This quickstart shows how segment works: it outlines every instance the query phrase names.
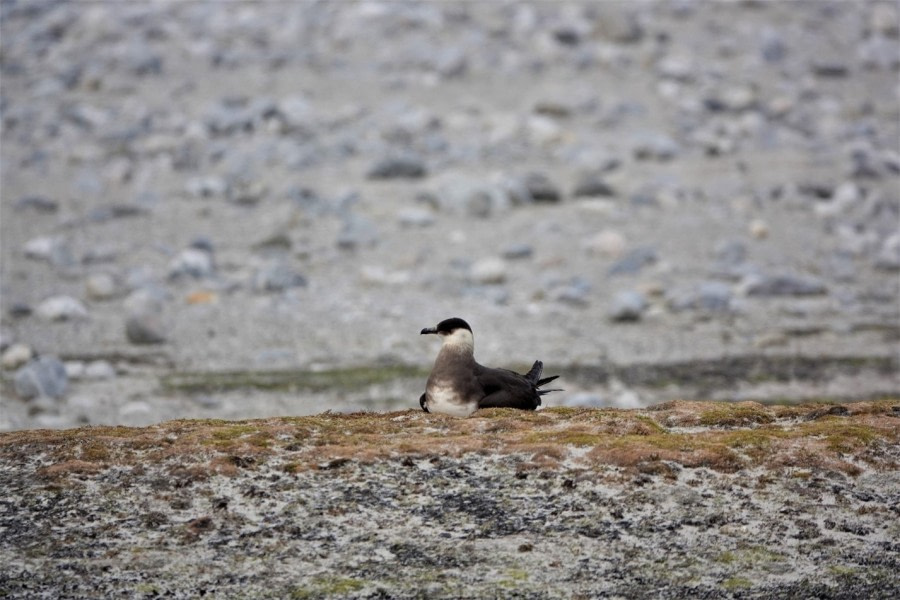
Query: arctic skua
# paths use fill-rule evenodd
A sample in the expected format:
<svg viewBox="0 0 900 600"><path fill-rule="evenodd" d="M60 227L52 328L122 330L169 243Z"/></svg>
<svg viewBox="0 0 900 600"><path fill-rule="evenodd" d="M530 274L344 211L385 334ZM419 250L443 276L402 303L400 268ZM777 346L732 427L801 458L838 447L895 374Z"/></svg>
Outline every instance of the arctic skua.
<svg viewBox="0 0 900 600"><path fill-rule="evenodd" d="M531 369L524 375L509 370L485 367L474 360L474 336L468 323L459 317L442 320L436 327L422 329L421 334L436 334L442 339L442 345L426 384L426 391L420 398L420 405L425 412L443 413L461 417L469 416L479 408L503 407L527 410L535 410L541 403L541 396L553 391L561 391L553 389L544 390L538 389L559 376L541 378L543 363L539 360L535 361Z"/></svg>

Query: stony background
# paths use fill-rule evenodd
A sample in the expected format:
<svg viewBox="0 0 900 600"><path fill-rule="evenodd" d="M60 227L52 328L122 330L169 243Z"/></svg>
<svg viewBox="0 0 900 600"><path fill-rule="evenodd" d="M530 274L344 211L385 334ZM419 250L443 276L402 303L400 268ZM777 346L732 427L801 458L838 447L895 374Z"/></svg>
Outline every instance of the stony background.
<svg viewBox="0 0 900 600"><path fill-rule="evenodd" d="M494 366L522 366L539 357L569 376L556 404L636 406L667 398L716 393L727 399L858 398L897 392L900 149L898 145L898 9L894 2L856 2L340 3L253 3L97 2L0 2L2 293L3 394L0 429L99 423L148 423L178 416L239 417L414 406L422 384L421 374L343 391L338 385L310 395L288 389L248 395L211 386L189 393L159 383L170 373L288 369L309 372L405 365L427 368L437 348L417 331L451 315L467 318L476 332L478 358ZM656 381L644 389L623 377L577 378L574 366L667 365L759 356L849 361L851 367L805 379L799 371L770 383L739 375L727 389Z"/></svg>

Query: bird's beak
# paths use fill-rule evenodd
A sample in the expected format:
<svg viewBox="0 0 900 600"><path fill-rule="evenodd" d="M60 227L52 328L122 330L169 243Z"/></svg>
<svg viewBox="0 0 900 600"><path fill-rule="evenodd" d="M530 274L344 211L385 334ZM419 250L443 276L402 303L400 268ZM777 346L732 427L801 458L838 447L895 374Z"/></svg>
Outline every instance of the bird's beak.
<svg viewBox="0 0 900 600"><path fill-rule="evenodd" d="M420 334L424 335L425 334L436 334L438 330L434 327L430 327L432 328L426 328L422 329Z"/></svg>

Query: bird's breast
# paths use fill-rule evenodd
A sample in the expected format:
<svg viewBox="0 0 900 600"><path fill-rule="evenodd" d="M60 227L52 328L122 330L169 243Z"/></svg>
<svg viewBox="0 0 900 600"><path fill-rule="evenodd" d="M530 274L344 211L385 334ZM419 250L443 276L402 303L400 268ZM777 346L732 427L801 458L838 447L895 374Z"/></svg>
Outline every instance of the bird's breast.
<svg viewBox="0 0 900 600"><path fill-rule="evenodd" d="M439 382L429 384L426 390L426 399L429 412L443 413L461 417L465 417L470 415L477 409L478 403L468 400L460 394L458 389L450 384Z"/></svg>

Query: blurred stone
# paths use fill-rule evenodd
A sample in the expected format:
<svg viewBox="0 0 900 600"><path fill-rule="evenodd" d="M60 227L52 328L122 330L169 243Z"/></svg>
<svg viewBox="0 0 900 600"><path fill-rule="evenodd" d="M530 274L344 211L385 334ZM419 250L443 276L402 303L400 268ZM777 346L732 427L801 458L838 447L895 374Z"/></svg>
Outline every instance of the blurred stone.
<svg viewBox="0 0 900 600"><path fill-rule="evenodd" d="M435 218L433 212L430 210L422 208L413 207L399 211L397 217L399 222L402 226L411 228L416 227L428 227L434 224Z"/></svg>
<svg viewBox="0 0 900 600"><path fill-rule="evenodd" d="M5 370L14 370L27 363L32 358L33 352L31 348L23 344L16 343L12 345L3 352L0 358L0 365Z"/></svg>
<svg viewBox="0 0 900 600"><path fill-rule="evenodd" d="M108 362L103 360L91 361L86 365L83 376L85 379L98 380L115 378L117 374L115 368Z"/></svg>
<svg viewBox="0 0 900 600"><path fill-rule="evenodd" d="M33 210L40 213L54 213L58 211L59 203L55 200L42 196L25 196L16 201L15 206L16 210Z"/></svg>
<svg viewBox="0 0 900 600"><path fill-rule="evenodd" d="M639 247L629 251L626 255L611 266L608 272L610 276L626 274L637 274L646 266L653 264L657 261L657 253L654 247Z"/></svg>
<svg viewBox="0 0 900 600"><path fill-rule="evenodd" d="M18 395L25 400L42 397L57 398L64 396L68 386L68 380L65 367L58 358L51 356L41 356L18 369L14 376L14 387Z"/></svg>
<svg viewBox="0 0 900 600"><path fill-rule="evenodd" d="M275 260L256 270L252 283L253 289L258 292L280 292L291 288L307 286L307 282L305 277L294 269L283 260Z"/></svg>
<svg viewBox="0 0 900 600"><path fill-rule="evenodd" d="M530 258L532 255L534 250L531 245L524 243L513 243L513 244L506 246L501 253L503 258L511 260Z"/></svg>
<svg viewBox="0 0 900 600"><path fill-rule="evenodd" d="M606 229L593 235L584 242L584 246L589 254L595 254L610 258L617 258L621 256L625 250L626 242L625 237L619 232L614 230Z"/></svg>
<svg viewBox="0 0 900 600"><path fill-rule="evenodd" d="M87 318L88 314L87 310L82 303L78 300L69 296L55 296L46 299L39 304L35 311L36 315L41 318L50 321L57 321L81 319Z"/></svg>
<svg viewBox="0 0 900 600"><path fill-rule="evenodd" d="M368 218L355 214L349 214L344 219L344 223L336 241L338 247L345 250L355 250L361 248L375 246L378 242L379 237L374 223Z"/></svg>
<svg viewBox="0 0 900 600"><path fill-rule="evenodd" d="M874 33L895 38L900 34L900 16L896 2L884 3L876 3L871 5L871 11L869 15L869 27Z"/></svg>
<svg viewBox="0 0 900 600"><path fill-rule="evenodd" d="M573 306L582 307L587 306L590 302L590 296L592 289L591 285L585 278L576 275L567 281L559 282L552 286L549 295L552 300Z"/></svg>
<svg viewBox="0 0 900 600"><path fill-rule="evenodd" d="M576 184L573 193L573 197L595 197L599 196L606 197L611 197L616 195L616 191L600 174L588 174L583 176Z"/></svg>
<svg viewBox="0 0 900 600"><path fill-rule="evenodd" d="M169 271L168 275L169 279L177 279L183 277L191 277L196 279L200 279L208 277L212 275L214 271L214 265L212 256L209 252L195 248L187 248L179 253L169 264Z"/></svg>
<svg viewBox="0 0 900 600"><path fill-rule="evenodd" d="M161 318L158 314L140 313L131 315L126 318L125 329L126 337L129 342L139 345L160 344L165 342L166 338Z"/></svg>
<svg viewBox="0 0 900 600"><path fill-rule="evenodd" d="M478 283L485 284L499 284L504 282L507 277L507 269L505 261L496 257L490 257L476 261L471 267L469 273L472 280Z"/></svg>
<svg viewBox="0 0 900 600"><path fill-rule="evenodd" d="M769 236L769 228L767 223L761 219L754 219L750 224L748 229L751 236L756 239L763 239Z"/></svg>
<svg viewBox="0 0 900 600"><path fill-rule="evenodd" d="M609 314L611 320L618 322L634 322L640 320L648 305L647 301L644 295L639 292L631 290L619 291L614 297Z"/></svg>
<svg viewBox="0 0 900 600"><path fill-rule="evenodd" d="M788 296L810 296L827 294L828 288L817 278L791 275L749 275L741 282L740 287L747 296L767 297Z"/></svg>
<svg viewBox="0 0 900 600"><path fill-rule="evenodd" d="M367 177L371 179L419 178L423 177L427 175L427 168L424 161L419 157L408 155L385 158L380 160L367 172Z"/></svg>
<svg viewBox="0 0 900 600"><path fill-rule="evenodd" d="M885 239L877 256L875 262L875 267L880 270L892 272L900 271L900 233L895 233Z"/></svg>
<svg viewBox="0 0 900 600"><path fill-rule="evenodd" d="M721 266L726 267L743 264L746 259L747 255L747 250L746 245L739 241L729 240L718 242L714 250L714 256L716 260Z"/></svg>
<svg viewBox="0 0 900 600"><path fill-rule="evenodd" d="M85 282L85 292L88 299L98 301L107 300L115 297L119 292L119 286L114 276L108 273L95 273L88 276Z"/></svg>
<svg viewBox="0 0 900 600"><path fill-rule="evenodd" d="M658 133L654 134L644 134L633 147L632 151L635 158L639 160L650 160L665 161L673 159L679 154L681 150L679 144L672 138L664 134Z"/></svg>
<svg viewBox="0 0 900 600"><path fill-rule="evenodd" d="M555 184L545 175L541 173L530 173L522 179L531 197L535 202L548 203L555 203L560 201L561 195Z"/></svg>

